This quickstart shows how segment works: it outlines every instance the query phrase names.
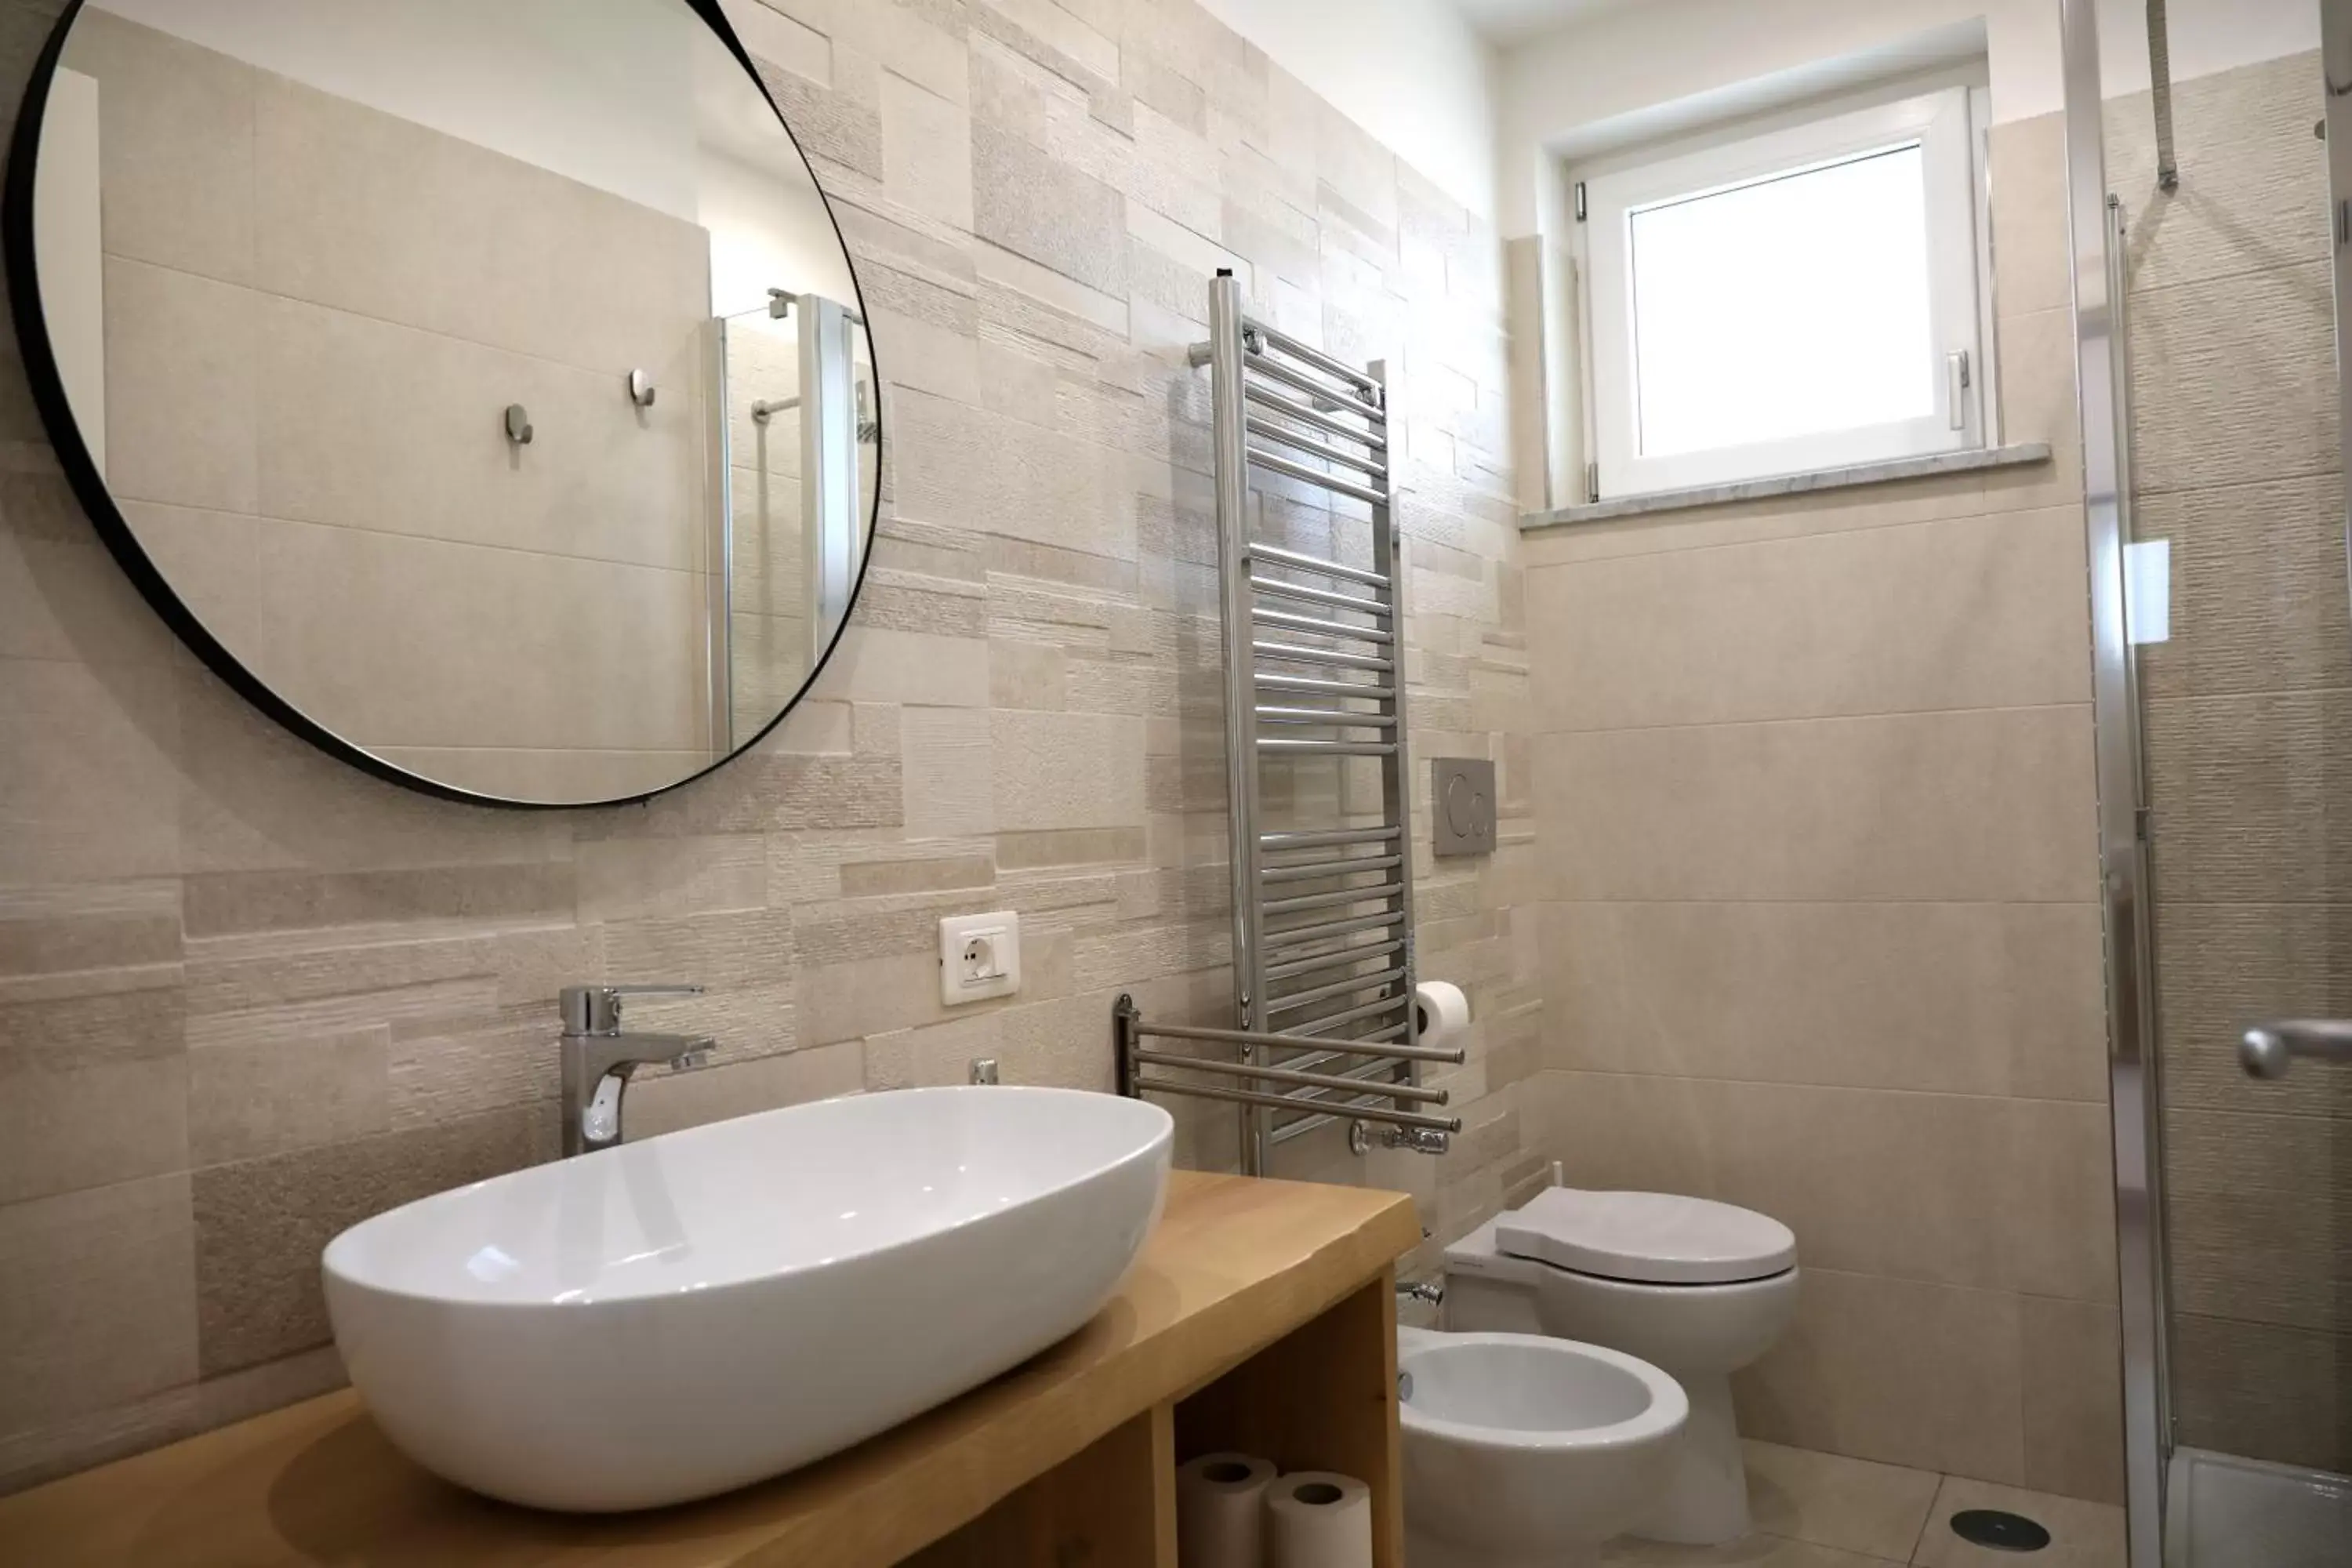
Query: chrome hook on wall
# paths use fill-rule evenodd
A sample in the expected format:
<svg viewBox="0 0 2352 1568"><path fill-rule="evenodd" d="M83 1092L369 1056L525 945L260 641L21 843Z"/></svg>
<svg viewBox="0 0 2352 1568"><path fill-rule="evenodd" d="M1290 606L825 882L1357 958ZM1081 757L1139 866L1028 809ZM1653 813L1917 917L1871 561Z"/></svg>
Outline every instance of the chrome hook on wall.
<svg viewBox="0 0 2352 1568"><path fill-rule="evenodd" d="M505 432L509 440L517 447L532 443L535 433L523 405L511 403L504 411Z"/></svg>
<svg viewBox="0 0 2352 1568"><path fill-rule="evenodd" d="M641 409L653 407L656 397L656 390L646 372L642 369L632 369L628 374L626 384L627 394L634 405Z"/></svg>

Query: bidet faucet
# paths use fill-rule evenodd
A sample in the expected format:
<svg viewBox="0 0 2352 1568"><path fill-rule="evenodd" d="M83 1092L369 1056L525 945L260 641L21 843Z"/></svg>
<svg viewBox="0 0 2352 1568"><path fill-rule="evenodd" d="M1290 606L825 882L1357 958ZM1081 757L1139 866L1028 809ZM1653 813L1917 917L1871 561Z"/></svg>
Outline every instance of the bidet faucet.
<svg viewBox="0 0 2352 1568"><path fill-rule="evenodd" d="M699 984L569 985L559 993L562 1028L559 1042L561 1054L562 1152L567 1157L618 1145L623 1141L622 1103L627 1083L638 1067L651 1063L666 1064L677 1071L703 1066L714 1043L709 1037L624 1032L621 1024L624 997L634 994L682 996L703 994Z"/></svg>

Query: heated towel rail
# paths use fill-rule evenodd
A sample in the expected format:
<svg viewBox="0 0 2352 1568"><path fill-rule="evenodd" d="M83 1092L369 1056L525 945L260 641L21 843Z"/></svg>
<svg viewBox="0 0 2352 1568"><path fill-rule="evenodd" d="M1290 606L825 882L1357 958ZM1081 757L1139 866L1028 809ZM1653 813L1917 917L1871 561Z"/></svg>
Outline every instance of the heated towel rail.
<svg viewBox="0 0 2352 1568"><path fill-rule="evenodd" d="M1384 365L1355 366L1245 316L1236 279L1222 271L1210 286L1210 340L1191 349L1192 364L1212 370L1212 422L1223 626L1235 1029L1152 1024L1123 995L1114 1013L1120 1092L1189 1095L1241 1108L1243 1170L1261 1174L1272 1147L1343 1120L1360 1150L1372 1123L1390 1143L1440 1152L1460 1120L1430 1113L1449 1093L1421 1085L1420 1063L1461 1063L1462 1050L1422 1046L1413 1000L1415 973L1400 544L1391 520L1391 453ZM1331 789L1331 821L1265 823L1265 768L1296 769L1307 758L1376 763L1378 807L1352 810L1347 780ZM1328 554L1276 544L1251 523L1251 469L1274 479L1286 515L1328 516ZM1153 1039L1231 1048L1221 1057L1150 1047ZM1286 797L1314 795L1291 777Z"/></svg>

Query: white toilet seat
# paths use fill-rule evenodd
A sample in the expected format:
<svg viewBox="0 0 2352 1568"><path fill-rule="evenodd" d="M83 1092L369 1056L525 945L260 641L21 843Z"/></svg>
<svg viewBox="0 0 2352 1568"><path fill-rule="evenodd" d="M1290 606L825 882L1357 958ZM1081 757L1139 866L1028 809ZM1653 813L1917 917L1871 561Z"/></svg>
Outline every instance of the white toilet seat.
<svg viewBox="0 0 2352 1568"><path fill-rule="evenodd" d="M1702 1286L1742 1283L1786 1273L1796 1265L1795 1237L1790 1228L1769 1216L1712 1200L1658 1193L1591 1191L1558 1187L1538 1192L1524 1207L1497 1216L1493 1237L1499 1252L1593 1278L1659 1286Z"/></svg>

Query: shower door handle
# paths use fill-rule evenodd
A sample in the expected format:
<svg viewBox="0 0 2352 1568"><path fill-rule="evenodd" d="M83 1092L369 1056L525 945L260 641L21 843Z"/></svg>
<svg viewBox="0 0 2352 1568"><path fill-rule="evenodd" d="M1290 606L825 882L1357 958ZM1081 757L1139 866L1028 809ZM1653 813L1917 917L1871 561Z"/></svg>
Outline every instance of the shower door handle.
<svg viewBox="0 0 2352 1568"><path fill-rule="evenodd" d="M2285 1076L2296 1057L2352 1062L2352 1020L2343 1019L2268 1020L2248 1028L2242 1037L2238 1055L2247 1075L2263 1079L2277 1079Z"/></svg>

